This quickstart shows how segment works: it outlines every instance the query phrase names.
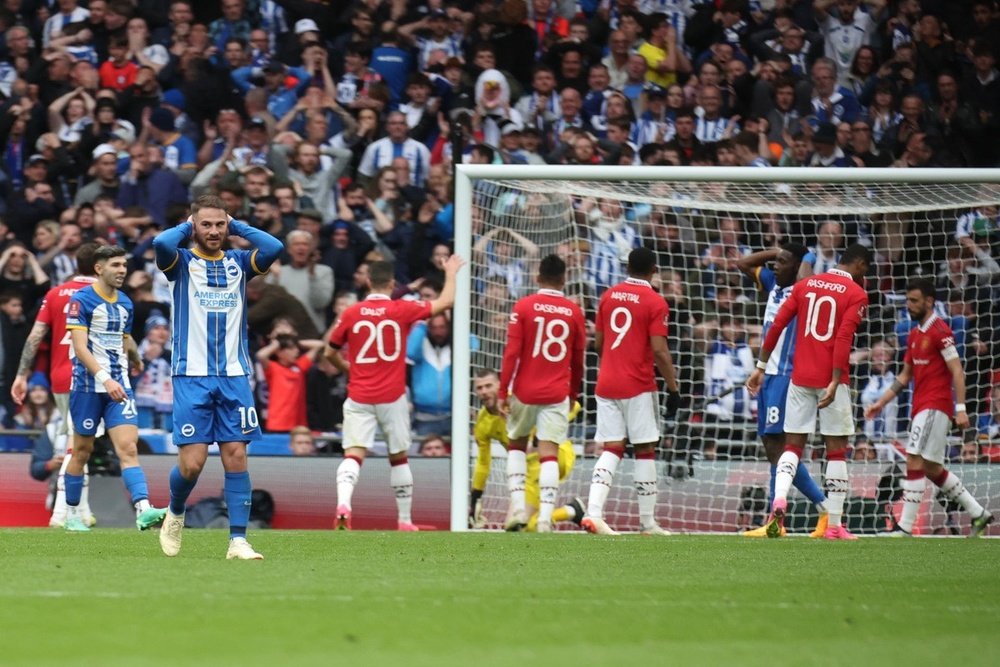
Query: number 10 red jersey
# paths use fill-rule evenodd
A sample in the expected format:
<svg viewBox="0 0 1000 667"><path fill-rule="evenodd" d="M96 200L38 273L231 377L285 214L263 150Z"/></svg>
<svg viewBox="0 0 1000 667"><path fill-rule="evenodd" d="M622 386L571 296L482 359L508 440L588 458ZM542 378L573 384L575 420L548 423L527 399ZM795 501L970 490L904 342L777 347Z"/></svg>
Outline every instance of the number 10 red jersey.
<svg viewBox="0 0 1000 667"><path fill-rule="evenodd" d="M763 343L763 349L774 350L779 337L793 317L797 317L796 345L793 358L792 381L799 387L825 388L831 381L834 367L841 370L840 383L849 383L849 358L855 333L868 305L867 293L853 279L849 273L839 269L833 269L828 272L803 279L795 284L789 296L782 305Z"/></svg>
<svg viewBox="0 0 1000 667"><path fill-rule="evenodd" d="M521 299L515 305L508 324L507 339L501 370L500 398L505 400L512 382L512 392L522 403L535 405L554 404L578 395L583 375L584 352L586 341L586 324L581 308L557 290L541 289L538 293Z"/></svg>
<svg viewBox="0 0 1000 667"><path fill-rule="evenodd" d="M357 403L366 404L391 403L404 394L406 389L406 344L408 334L413 324L431 316L431 303L424 301L391 300L387 295L371 294L366 300L347 308L331 335L330 342L334 348L348 347L348 359L351 365L348 382L348 396Z"/></svg>

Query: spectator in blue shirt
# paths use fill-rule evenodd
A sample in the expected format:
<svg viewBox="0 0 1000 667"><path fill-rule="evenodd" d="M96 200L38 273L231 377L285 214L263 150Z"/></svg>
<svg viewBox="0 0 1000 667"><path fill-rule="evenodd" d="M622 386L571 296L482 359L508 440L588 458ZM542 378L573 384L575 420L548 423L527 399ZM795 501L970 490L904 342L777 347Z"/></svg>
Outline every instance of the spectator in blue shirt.
<svg viewBox="0 0 1000 667"><path fill-rule="evenodd" d="M303 68L288 68L282 63L272 60L262 71L264 82L264 87L268 93L267 109L276 118L281 118L294 107L300 94L305 90L313 77ZM239 89L244 94L254 87L250 80L257 73L254 68L247 66L233 71L231 75L234 82ZM294 85L289 85L289 78L295 79Z"/></svg>
<svg viewBox="0 0 1000 667"><path fill-rule="evenodd" d="M121 209L136 206L141 207L147 211L156 225L162 229L165 225L167 208L174 204L185 204L189 202L188 191L176 174L171 171L152 164L149 155L149 149L144 143L136 143L129 148L130 160L129 172L122 178L116 204Z"/></svg>

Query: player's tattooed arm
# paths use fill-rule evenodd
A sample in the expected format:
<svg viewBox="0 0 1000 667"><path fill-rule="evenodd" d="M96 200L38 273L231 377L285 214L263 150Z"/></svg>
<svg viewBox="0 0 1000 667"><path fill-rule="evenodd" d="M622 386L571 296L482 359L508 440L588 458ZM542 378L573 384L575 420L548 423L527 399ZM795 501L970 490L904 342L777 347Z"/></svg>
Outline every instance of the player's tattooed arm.
<svg viewBox="0 0 1000 667"><path fill-rule="evenodd" d="M38 348L49 332L49 326L45 323L36 321L33 326L30 332L22 352L17 372L17 376L23 376L27 377L31 372L36 360Z"/></svg>
<svg viewBox="0 0 1000 667"><path fill-rule="evenodd" d="M23 348L16 376L13 380L10 391L12 398L17 405L22 405L27 394L27 379L34 366L38 348L49 332L49 326L43 322L35 321Z"/></svg>

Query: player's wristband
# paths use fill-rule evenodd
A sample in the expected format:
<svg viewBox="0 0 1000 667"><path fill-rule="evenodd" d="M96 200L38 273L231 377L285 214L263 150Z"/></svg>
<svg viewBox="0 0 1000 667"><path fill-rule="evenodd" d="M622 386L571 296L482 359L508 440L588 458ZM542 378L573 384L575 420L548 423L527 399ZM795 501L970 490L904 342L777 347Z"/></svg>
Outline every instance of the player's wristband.
<svg viewBox="0 0 1000 667"><path fill-rule="evenodd" d="M904 385L897 380L894 380L891 385L889 389L894 395L898 395L903 389Z"/></svg>
<svg viewBox="0 0 1000 667"><path fill-rule="evenodd" d="M107 370L100 369L94 376L97 383L101 385L105 384L111 377Z"/></svg>
<svg viewBox="0 0 1000 667"><path fill-rule="evenodd" d="M955 409L956 412L967 412L966 404L962 403L958 403L960 404L956 404Z"/></svg>
<svg viewBox="0 0 1000 667"><path fill-rule="evenodd" d="M767 369L767 362L766 362L759 360L756 363L756 368L763 371Z"/></svg>

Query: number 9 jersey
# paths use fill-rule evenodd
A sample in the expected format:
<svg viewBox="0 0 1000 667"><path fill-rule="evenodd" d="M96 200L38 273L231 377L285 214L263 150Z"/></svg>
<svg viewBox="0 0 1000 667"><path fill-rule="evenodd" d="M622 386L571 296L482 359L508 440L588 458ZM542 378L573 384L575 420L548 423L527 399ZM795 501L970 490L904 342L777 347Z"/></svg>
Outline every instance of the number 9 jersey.
<svg viewBox="0 0 1000 667"><path fill-rule="evenodd" d="M657 391L651 336L668 337L669 308L663 297L645 280L629 278L604 292L600 301L595 325L596 331L603 334L600 369L596 389L596 396L609 399L621 399L632 398L644 393Z"/></svg>
<svg viewBox="0 0 1000 667"><path fill-rule="evenodd" d="M330 337L330 345L336 349L347 347L350 370L348 384L348 395L353 401L363 404L377 404L392 403L406 392L406 338L413 324L431 316L431 303L424 301L393 300L383 294L371 294L363 302L356 304L345 311Z"/></svg>

